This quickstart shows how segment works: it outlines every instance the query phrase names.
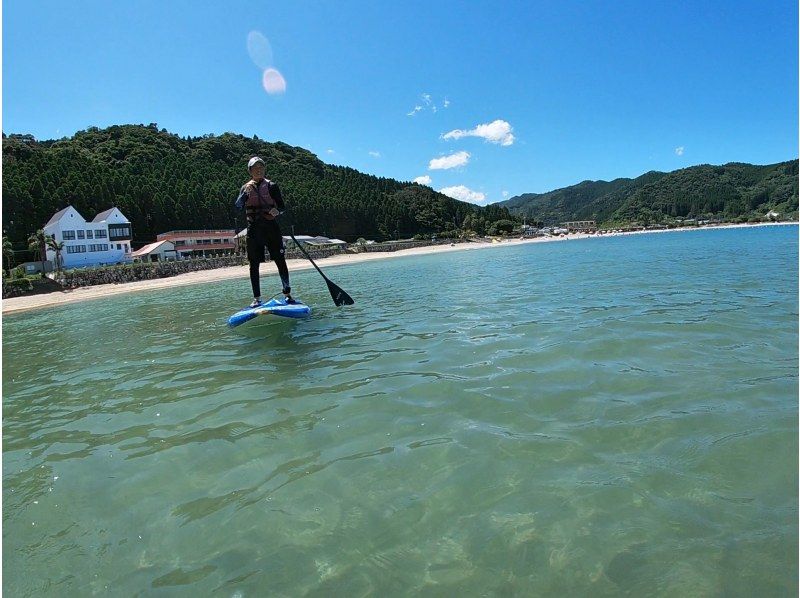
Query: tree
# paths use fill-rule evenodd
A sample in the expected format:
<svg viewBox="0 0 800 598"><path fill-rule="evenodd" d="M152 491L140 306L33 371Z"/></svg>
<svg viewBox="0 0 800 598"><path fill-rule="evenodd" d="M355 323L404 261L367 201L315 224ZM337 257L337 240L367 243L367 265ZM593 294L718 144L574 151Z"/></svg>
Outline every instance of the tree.
<svg viewBox="0 0 800 598"><path fill-rule="evenodd" d="M44 233L43 229L39 229L33 234L28 237L28 248L32 251L39 251L42 264L42 274L44 277L45 268L47 240L49 236Z"/></svg>
<svg viewBox="0 0 800 598"><path fill-rule="evenodd" d="M48 235L46 239L47 248L48 247L54 251L56 255L55 260L55 265L56 269L60 271L62 264L62 253L64 246L64 241L58 242L52 235Z"/></svg>
<svg viewBox="0 0 800 598"><path fill-rule="evenodd" d="M12 244L10 240L7 236L2 236L2 253L5 260L7 266L7 270L9 274L11 273L13 256L13 248Z"/></svg>
<svg viewBox="0 0 800 598"><path fill-rule="evenodd" d="M513 221L502 219L492 223L489 229L489 235L496 235L500 233L511 233L515 225Z"/></svg>

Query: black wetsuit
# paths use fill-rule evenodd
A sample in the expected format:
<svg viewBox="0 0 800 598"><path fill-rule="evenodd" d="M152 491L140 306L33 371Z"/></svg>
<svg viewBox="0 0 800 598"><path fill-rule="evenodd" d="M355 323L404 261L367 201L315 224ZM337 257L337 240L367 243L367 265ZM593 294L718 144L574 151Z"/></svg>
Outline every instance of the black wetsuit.
<svg viewBox="0 0 800 598"><path fill-rule="evenodd" d="M245 184L236 203L237 207L244 208L248 211L247 253L250 270L250 279L254 297L261 297L260 287L259 266L266 259L265 250L269 253L270 259L276 264L281 281L283 293L288 295L291 291L288 268L286 264L282 233L276 219L266 216L262 213L252 213L247 209L248 199L248 192ZM263 186L268 184L268 194L277 209L283 213L285 206L278 184L263 179L255 187L257 194L262 195L264 190Z"/></svg>

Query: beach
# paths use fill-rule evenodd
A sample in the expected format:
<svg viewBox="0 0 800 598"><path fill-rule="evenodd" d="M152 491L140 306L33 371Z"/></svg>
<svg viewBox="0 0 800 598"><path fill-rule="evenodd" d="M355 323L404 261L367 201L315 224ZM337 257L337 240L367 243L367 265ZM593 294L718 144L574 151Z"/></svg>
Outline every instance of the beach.
<svg viewBox="0 0 800 598"><path fill-rule="evenodd" d="M249 275L248 266L239 266L192 272L165 278L137 281L128 283L99 285L43 294L8 298L2 300L2 315L43 308L54 307L66 304L128 293L239 279L247 279ZM417 256L456 251L467 251L536 243L565 242L573 240L642 234L685 232L699 229L695 227L597 234L576 233L555 237L515 238L492 242L486 241L436 245L389 252L345 254L319 260L319 265L324 268L406 256ZM314 268L307 259L286 260L290 271L299 271ZM708 228L748 228L756 226L797 225L797 223L762 223L752 224L722 225ZM273 262L267 262L261 266L261 275L277 275L277 270Z"/></svg>

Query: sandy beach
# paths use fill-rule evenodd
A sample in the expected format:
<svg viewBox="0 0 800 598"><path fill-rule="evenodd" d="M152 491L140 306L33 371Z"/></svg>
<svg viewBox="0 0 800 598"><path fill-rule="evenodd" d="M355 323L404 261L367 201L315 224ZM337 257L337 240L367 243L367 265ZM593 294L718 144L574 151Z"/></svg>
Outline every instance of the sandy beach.
<svg viewBox="0 0 800 598"><path fill-rule="evenodd" d="M172 277L126 283L100 285L44 294L2 299L2 315L117 295L121 293L137 292L228 280L249 278L248 266L239 266L192 272ZM376 260L459 251L479 250L525 244L555 242L566 242L582 239L593 239L625 235L681 232L695 230L697 228L678 228L663 230L636 231L598 235L574 233L561 237L541 237L526 239L510 239L494 242L476 242L439 245L389 252L346 254L318 260L318 265L326 271L333 266L347 265ZM312 265L306 260L294 259L287 261L290 272L311 269ZM759 226L794 225L798 223L764 223L755 225L725 225L712 228L735 228ZM262 276L278 274L272 261L261 265ZM243 292L246 296L250 285L242 285Z"/></svg>

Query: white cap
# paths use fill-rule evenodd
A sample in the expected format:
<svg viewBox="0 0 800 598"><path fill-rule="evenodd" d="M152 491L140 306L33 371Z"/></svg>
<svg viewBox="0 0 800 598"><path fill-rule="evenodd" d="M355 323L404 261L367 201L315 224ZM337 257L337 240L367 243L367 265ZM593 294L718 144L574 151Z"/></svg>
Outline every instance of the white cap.
<svg viewBox="0 0 800 598"><path fill-rule="evenodd" d="M259 157L255 156L250 159L248 163L248 172L255 165L259 163L265 166L265 164L264 160Z"/></svg>

